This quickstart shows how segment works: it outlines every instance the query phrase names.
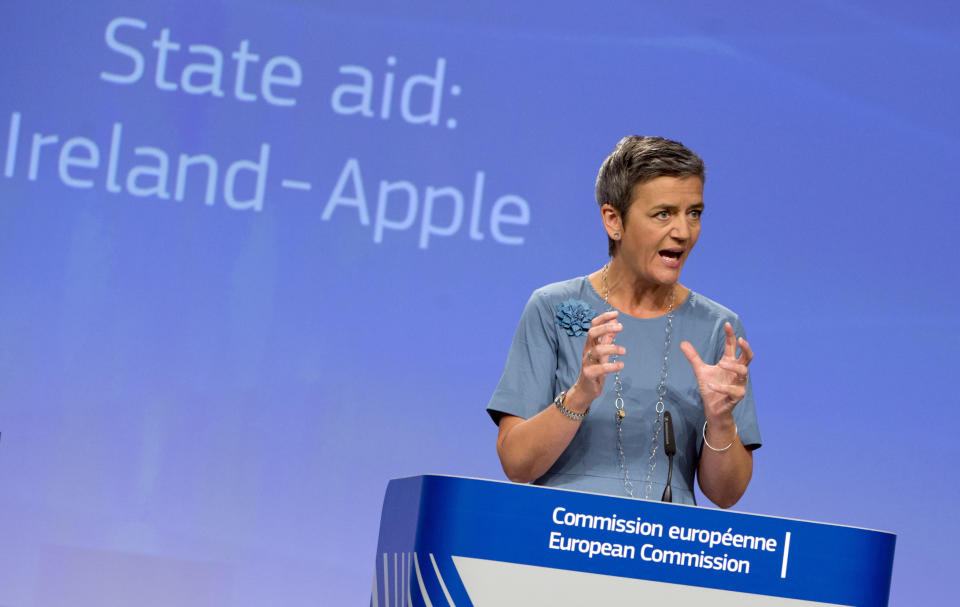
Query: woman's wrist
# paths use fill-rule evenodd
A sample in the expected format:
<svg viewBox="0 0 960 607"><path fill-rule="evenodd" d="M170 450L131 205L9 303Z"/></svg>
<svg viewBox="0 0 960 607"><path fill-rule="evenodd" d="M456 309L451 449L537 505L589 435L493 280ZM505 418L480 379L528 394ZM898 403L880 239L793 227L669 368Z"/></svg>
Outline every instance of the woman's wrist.
<svg viewBox="0 0 960 607"><path fill-rule="evenodd" d="M735 421L732 412L729 412L714 416L707 415L706 418L709 427L716 432L724 434L728 432L732 433L736 427Z"/></svg>
<svg viewBox="0 0 960 607"><path fill-rule="evenodd" d="M584 394L578 383L574 383L566 392L566 396L564 400L564 406L568 409L579 414L585 414L589 409L593 399L587 399Z"/></svg>
<svg viewBox="0 0 960 607"><path fill-rule="evenodd" d="M712 418L707 418L702 429L702 435L704 443L710 450L717 452L723 452L730 448L736 441L739 433L732 414L728 413L723 415Z"/></svg>

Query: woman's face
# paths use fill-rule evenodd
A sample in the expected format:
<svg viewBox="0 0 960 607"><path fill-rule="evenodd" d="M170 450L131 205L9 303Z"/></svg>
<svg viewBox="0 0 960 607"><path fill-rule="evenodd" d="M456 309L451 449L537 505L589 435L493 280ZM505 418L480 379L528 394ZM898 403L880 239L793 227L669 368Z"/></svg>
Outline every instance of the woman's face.
<svg viewBox="0 0 960 607"><path fill-rule="evenodd" d="M635 186L625 226L617 213L605 213L608 233L619 231L621 235L619 249L615 255L632 273L635 280L664 285L676 283L686 259L698 239L703 208L703 182L696 176L680 178L666 176L656 178ZM620 228L611 230L611 223L618 224Z"/></svg>

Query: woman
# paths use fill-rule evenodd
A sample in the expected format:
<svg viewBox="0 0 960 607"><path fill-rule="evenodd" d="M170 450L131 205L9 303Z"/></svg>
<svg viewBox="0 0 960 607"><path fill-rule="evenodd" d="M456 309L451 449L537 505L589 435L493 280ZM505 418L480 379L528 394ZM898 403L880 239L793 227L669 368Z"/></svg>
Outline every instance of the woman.
<svg viewBox="0 0 960 607"><path fill-rule="evenodd" d="M619 495L659 499L665 486L668 465L663 450L662 411L671 412L677 447L672 484L673 501L693 504L694 475L706 497L722 508L733 506L743 494L752 475L752 450L761 446L748 370L753 355L736 314L678 283L680 272L700 233L705 167L699 156L679 143L662 138L631 136L622 139L600 169L595 190L608 240L610 261L592 274L537 289L528 302L515 335L502 377L487 409L499 426L497 448L505 474L512 480Z"/></svg>

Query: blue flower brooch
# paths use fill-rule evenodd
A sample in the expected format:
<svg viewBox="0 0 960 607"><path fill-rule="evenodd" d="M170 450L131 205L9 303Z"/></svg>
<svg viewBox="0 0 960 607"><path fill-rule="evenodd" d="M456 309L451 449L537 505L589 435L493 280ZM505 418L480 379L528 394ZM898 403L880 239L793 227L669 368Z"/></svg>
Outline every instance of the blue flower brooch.
<svg viewBox="0 0 960 607"><path fill-rule="evenodd" d="M587 303L580 300L569 299L558 304L557 309L556 317L558 325L565 330L568 335L573 336L579 336L586 333L589 329L592 320L596 315L595 311Z"/></svg>

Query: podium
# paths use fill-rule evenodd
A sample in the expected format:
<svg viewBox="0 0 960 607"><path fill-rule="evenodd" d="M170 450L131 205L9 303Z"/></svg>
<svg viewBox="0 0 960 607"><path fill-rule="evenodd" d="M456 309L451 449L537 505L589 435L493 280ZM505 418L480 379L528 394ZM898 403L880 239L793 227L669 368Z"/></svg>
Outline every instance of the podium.
<svg viewBox="0 0 960 607"><path fill-rule="evenodd" d="M371 598L371 607L470 607L634 605L761 606L887 606L895 545L894 534L857 528L501 482L446 476L427 475L391 480L384 501Z"/></svg>

